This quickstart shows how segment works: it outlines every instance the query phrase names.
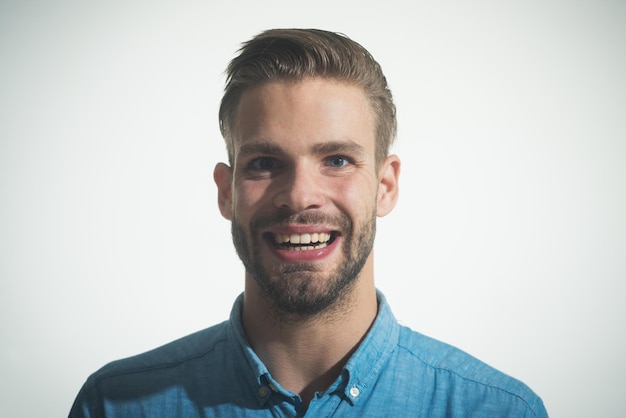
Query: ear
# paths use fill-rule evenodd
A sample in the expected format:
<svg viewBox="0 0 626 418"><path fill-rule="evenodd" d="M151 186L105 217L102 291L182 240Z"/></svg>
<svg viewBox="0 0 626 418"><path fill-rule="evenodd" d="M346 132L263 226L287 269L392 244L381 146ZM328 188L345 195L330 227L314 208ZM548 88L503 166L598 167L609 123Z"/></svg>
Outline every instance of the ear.
<svg viewBox="0 0 626 418"><path fill-rule="evenodd" d="M222 216L228 220L232 220L232 168L224 163L218 163L215 167L213 177L218 189L218 205Z"/></svg>
<svg viewBox="0 0 626 418"><path fill-rule="evenodd" d="M398 191L400 170L401 163L399 157L395 155L391 155L386 158L381 167L379 173L379 181L377 201L377 216L382 217L388 214L394 208L398 198L399 190Z"/></svg>

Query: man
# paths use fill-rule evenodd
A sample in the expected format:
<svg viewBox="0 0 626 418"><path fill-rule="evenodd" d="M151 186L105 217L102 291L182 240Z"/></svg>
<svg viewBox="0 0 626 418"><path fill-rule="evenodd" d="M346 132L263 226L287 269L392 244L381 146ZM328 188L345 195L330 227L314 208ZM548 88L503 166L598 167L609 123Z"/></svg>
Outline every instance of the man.
<svg viewBox="0 0 626 418"><path fill-rule="evenodd" d="M242 417L253 416L458 417L547 417L542 401L524 384L495 370L459 350L398 325L383 295L375 289L372 251L377 217L391 212L398 197L399 157L387 154L396 132L395 106L380 67L365 49L342 35L318 30L268 30L246 43L228 68L228 79L220 110L221 129L227 145L229 164L218 163L214 171L221 214L231 222L233 243L245 267L245 291L234 304L230 320L141 355L109 364L90 377L79 394L70 413L70 417Z"/></svg>

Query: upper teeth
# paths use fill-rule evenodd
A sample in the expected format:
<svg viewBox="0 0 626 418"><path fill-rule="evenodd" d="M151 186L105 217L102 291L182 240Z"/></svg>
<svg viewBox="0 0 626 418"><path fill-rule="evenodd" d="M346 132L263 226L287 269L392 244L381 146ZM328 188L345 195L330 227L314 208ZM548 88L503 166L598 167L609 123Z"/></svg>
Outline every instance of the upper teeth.
<svg viewBox="0 0 626 418"><path fill-rule="evenodd" d="M322 243L329 242L331 234L322 232L320 233L316 233L308 234L310 233L298 234L284 234L278 233L274 235L275 241L280 244L283 243L299 244Z"/></svg>

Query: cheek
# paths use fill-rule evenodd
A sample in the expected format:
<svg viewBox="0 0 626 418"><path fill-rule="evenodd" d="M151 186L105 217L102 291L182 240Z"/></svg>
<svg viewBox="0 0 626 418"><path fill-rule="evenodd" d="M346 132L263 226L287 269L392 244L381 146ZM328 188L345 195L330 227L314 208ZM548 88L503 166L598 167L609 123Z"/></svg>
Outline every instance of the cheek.
<svg viewBox="0 0 626 418"><path fill-rule="evenodd" d="M236 185L235 189L236 191L233 195L233 205L235 213L239 219L249 217L254 210L264 204L264 200L267 199L268 191L268 185L263 182L244 182Z"/></svg>
<svg viewBox="0 0 626 418"><path fill-rule="evenodd" d="M334 195L334 200L350 211L357 213L365 213L368 217L371 212L371 208L376 205L377 184L374 178L366 175L361 175L351 180L355 181L338 181L330 187Z"/></svg>

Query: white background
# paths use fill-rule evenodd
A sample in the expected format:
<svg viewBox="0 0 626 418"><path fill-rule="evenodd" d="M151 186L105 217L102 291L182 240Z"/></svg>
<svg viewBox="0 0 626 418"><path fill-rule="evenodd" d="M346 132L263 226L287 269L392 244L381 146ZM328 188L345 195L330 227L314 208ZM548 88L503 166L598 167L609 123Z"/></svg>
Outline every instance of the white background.
<svg viewBox="0 0 626 418"><path fill-rule="evenodd" d="M376 280L402 324L453 344L527 383L542 397L552 417L618 417L624 414L626 330L626 2L614 1L425 2L375 1L240 1L216 4L209 1L123 1L89 2L51 1L0 2L0 415L4 417L64 417L86 377L108 361L142 352L227 318L232 302L243 286L243 271L233 249L228 224L218 213L211 169L226 157L216 118L224 81L223 70L241 43L266 27L315 27L344 32L368 48L383 66L397 102L400 130L394 151L402 157L401 196L396 210L379 222L376 252Z"/></svg>

